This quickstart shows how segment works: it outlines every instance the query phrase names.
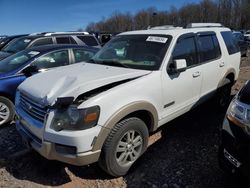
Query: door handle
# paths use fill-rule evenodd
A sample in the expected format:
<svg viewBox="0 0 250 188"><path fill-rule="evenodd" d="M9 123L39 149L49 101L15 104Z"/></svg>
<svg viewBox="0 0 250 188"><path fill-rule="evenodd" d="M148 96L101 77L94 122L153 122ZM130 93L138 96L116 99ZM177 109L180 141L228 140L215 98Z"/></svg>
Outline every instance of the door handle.
<svg viewBox="0 0 250 188"><path fill-rule="evenodd" d="M195 78L200 76L202 74L198 71L194 73L191 75Z"/></svg>
<svg viewBox="0 0 250 188"><path fill-rule="evenodd" d="M220 67L224 67L225 65L224 61L223 63L222 61L219 65Z"/></svg>

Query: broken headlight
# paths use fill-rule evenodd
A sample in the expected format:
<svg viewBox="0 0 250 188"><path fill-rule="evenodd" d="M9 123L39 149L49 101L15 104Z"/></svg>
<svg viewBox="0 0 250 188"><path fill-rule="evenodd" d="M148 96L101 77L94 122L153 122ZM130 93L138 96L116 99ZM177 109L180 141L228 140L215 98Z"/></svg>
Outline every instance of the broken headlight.
<svg viewBox="0 0 250 188"><path fill-rule="evenodd" d="M55 110L55 114L53 119L52 122L51 128L55 130L55 131L68 130L82 130L90 128L96 126L99 118L100 110L99 106L95 106L83 109L79 109L78 110L77 105L71 105L67 107L69 108L59 108Z"/></svg>

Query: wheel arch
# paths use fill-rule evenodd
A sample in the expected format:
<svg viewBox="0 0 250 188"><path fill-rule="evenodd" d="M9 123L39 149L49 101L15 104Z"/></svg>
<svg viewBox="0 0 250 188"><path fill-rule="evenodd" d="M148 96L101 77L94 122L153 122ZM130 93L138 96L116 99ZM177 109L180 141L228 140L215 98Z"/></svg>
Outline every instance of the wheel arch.
<svg viewBox="0 0 250 188"><path fill-rule="evenodd" d="M113 127L120 121L129 117L137 117L141 119L147 126L147 127L150 133L156 130L158 125L158 114L156 108L150 103L144 101L140 101L138 102L134 102L125 106L121 108L112 115L107 121L101 130L93 145L93 151L100 150L102 147L108 135Z"/></svg>
<svg viewBox="0 0 250 188"><path fill-rule="evenodd" d="M235 81L235 79L236 71L232 68L230 69L225 73L223 77L220 81L217 88L219 89L220 88L228 84L229 84L233 85Z"/></svg>

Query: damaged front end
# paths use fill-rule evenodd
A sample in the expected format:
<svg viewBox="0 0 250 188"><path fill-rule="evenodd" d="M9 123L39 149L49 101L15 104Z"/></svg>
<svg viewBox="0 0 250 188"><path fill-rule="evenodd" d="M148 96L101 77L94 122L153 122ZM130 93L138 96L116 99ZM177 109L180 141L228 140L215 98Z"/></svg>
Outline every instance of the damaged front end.
<svg viewBox="0 0 250 188"><path fill-rule="evenodd" d="M80 109L77 107L81 104L91 98L99 94L117 86L132 80L137 79L135 78L131 79L127 79L122 81L112 83L92 90L80 95L74 101L74 97L70 97L58 98L57 99L55 103L52 107L55 111L53 120L51 126L51 128L55 130L55 131L68 130L82 130L90 128L96 126L99 118L100 112L100 107L98 106L93 106L88 108Z"/></svg>

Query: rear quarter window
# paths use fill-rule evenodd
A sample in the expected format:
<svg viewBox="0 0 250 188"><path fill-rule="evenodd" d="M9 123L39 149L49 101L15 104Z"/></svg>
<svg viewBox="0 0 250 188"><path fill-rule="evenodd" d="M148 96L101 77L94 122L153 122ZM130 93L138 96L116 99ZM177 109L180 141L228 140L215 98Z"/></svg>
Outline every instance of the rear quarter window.
<svg viewBox="0 0 250 188"><path fill-rule="evenodd" d="M82 36L84 35L80 36L81 35L77 36L79 39L87 45L90 46L98 46L99 45L97 41L94 36Z"/></svg>
<svg viewBox="0 0 250 188"><path fill-rule="evenodd" d="M239 47L236 40L234 38L231 31L223 31L225 32L221 32L221 34L226 45L229 55L231 55L239 52L239 50L240 52Z"/></svg>

